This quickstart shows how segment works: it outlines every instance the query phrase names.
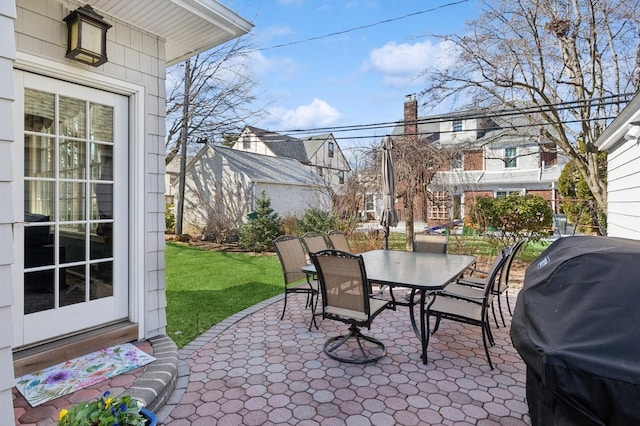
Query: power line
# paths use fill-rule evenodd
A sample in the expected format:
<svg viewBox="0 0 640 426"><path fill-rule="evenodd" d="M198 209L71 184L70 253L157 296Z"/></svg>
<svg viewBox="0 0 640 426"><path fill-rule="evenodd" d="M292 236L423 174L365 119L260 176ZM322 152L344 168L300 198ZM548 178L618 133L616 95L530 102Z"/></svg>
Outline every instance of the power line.
<svg viewBox="0 0 640 426"><path fill-rule="evenodd" d="M445 8L468 2L470 0L460 0L441 5L430 9L411 13L401 16L387 19L373 23L364 25L319 36L316 36L305 39L262 48L247 50L247 52L263 51L268 50L290 46L331 37L381 25L419 15L433 12Z"/></svg>
<svg viewBox="0 0 640 426"><path fill-rule="evenodd" d="M499 110L493 109L488 113L476 110L462 113L451 113L419 118L411 123L416 125L438 123L443 121L462 120L516 116L522 116L528 114L538 114L547 112L568 110L588 106L595 107L611 105L628 102L635 93L625 93L581 100L559 102L554 104L536 105L518 108L511 108ZM290 129L271 132L285 134L315 134L333 132L339 133L368 130L387 129L405 124L404 119L395 121L371 123L358 125L337 126L303 129ZM345 137L340 139L375 137L371 136ZM575 120L573 121L565 121L565 123L578 122L585 120ZM609 119L614 117L605 117L604 119Z"/></svg>

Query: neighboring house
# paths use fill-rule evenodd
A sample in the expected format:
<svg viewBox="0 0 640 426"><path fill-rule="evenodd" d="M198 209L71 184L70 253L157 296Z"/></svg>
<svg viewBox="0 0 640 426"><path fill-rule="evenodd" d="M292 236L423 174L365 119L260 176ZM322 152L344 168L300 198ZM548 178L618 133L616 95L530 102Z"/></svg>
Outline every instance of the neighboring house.
<svg viewBox="0 0 640 426"><path fill-rule="evenodd" d="M232 149L279 157L292 158L309 167L324 179L325 183L330 186L334 193L340 194L350 167L336 140L332 134L324 134L301 139L264 130L250 126L245 126L234 145Z"/></svg>
<svg viewBox="0 0 640 426"><path fill-rule="evenodd" d="M65 57L68 47L66 17L86 2L73 0L2 0L0 4L0 116L4 120L0 130L0 192L4 206L0 211L0 412L3 424L14 424L12 391L15 376L123 341L148 339L166 333L164 258L165 68L248 32L253 25L216 1L182 0L92 0L91 7L111 26L106 36L107 62L94 67Z"/></svg>
<svg viewBox="0 0 640 426"><path fill-rule="evenodd" d="M597 140L596 144L600 150L607 152L607 236L640 239L640 94L637 94L606 129Z"/></svg>
<svg viewBox="0 0 640 426"><path fill-rule="evenodd" d="M172 159L165 167L165 206L175 205L177 202L177 195L179 191L178 184L178 180L173 181L179 175L180 171L180 164L181 156L176 154ZM193 157L187 156L187 162Z"/></svg>
<svg viewBox="0 0 640 426"><path fill-rule="evenodd" d="M184 232L194 235L202 234L205 229L219 229L236 226L255 210L255 200L261 197L262 191L270 199L272 208L283 218L287 216L302 216L305 210L311 208L330 210L331 200L322 178L294 159L277 157L240 151L218 146L206 146L187 162L185 178ZM175 176L172 180L172 186L177 186L179 177Z"/></svg>
<svg viewBox="0 0 640 426"><path fill-rule="evenodd" d="M416 96L409 95L405 103L404 125L396 127L393 132L394 144L401 144L404 138L413 138L434 144L448 154L448 164L437 171L427 186L428 195L415 211L415 220L426 222L428 227L434 227L464 218L468 214L474 199L481 196L498 197L513 194L536 194L549 201L551 208L556 211L558 198L557 183L564 164L562 157L558 155L555 145L541 139L539 135L540 130L528 125L522 118L510 117L508 123L498 115L492 117L468 113L451 114L435 117L418 117Z"/></svg>

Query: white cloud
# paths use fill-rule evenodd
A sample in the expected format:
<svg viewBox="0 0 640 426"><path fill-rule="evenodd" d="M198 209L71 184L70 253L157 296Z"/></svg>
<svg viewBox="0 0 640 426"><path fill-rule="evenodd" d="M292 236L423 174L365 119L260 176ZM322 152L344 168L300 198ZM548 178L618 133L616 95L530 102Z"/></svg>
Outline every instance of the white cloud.
<svg viewBox="0 0 640 426"><path fill-rule="evenodd" d="M413 44L390 42L379 48L375 48L369 54L369 58L363 67L364 71L382 74L384 83L391 86L399 86L411 84L417 75L428 68L434 68L443 69L453 64L456 56L453 45L447 41L434 44L429 40Z"/></svg>
<svg viewBox="0 0 640 426"><path fill-rule="evenodd" d="M272 39L287 35L290 35L294 33L291 27L287 26L267 26L267 27L254 31L254 36L262 42L271 42Z"/></svg>
<svg viewBox="0 0 640 426"><path fill-rule="evenodd" d="M291 78L295 77L299 74L300 68L299 64L296 61L289 57L270 57L264 56L260 51L254 51L249 54L246 63L247 67L254 73L258 75L264 75L272 72L277 78Z"/></svg>
<svg viewBox="0 0 640 426"><path fill-rule="evenodd" d="M332 125L341 118L340 112L331 106L326 101L315 98L310 104L299 106L293 110L277 107L270 109L269 114L280 119L283 125L303 129Z"/></svg>

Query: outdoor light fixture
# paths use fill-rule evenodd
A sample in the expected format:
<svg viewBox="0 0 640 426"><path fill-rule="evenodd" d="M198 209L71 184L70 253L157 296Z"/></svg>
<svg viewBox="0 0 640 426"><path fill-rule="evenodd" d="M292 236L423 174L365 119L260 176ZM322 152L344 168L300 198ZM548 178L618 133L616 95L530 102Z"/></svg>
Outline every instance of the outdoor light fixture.
<svg viewBox="0 0 640 426"><path fill-rule="evenodd" d="M71 12L64 20L67 24L68 33L67 42L67 50L66 57L89 65L97 67L107 62L106 41L106 35L107 31L112 25L106 22L101 15L97 14L90 5L85 5Z"/></svg>
<svg viewBox="0 0 640 426"><path fill-rule="evenodd" d="M628 127L628 131L626 133L624 137L626 140L637 141L640 137L640 122L631 122Z"/></svg>

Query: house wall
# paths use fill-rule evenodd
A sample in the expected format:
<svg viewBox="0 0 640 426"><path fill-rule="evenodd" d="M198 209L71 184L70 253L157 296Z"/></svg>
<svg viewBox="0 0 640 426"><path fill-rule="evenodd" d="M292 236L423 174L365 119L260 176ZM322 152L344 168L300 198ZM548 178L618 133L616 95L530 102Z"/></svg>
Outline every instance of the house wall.
<svg viewBox="0 0 640 426"><path fill-rule="evenodd" d="M526 145L522 144L522 141L514 141L511 143L505 141L504 143L490 145L485 148L486 166L486 171L497 171L505 169L504 154L504 149L510 147L516 147L517 165L513 170L535 169L540 167L539 160L540 160L539 149L537 145Z"/></svg>
<svg viewBox="0 0 640 426"><path fill-rule="evenodd" d="M636 140L629 141L625 141L608 152L608 199L607 232L608 236L640 239L640 145Z"/></svg>
<svg viewBox="0 0 640 426"><path fill-rule="evenodd" d="M344 185L339 183L339 174L341 170L344 174L344 178L346 183L347 174L349 167L348 163L345 157L335 139L332 137L324 141L324 142L320 147L309 159L311 164L310 166L315 173L317 173L317 166L323 166L323 180L337 193L341 193L342 186ZM333 157L329 157L329 142L333 142L334 146L334 152Z"/></svg>
<svg viewBox="0 0 640 426"><path fill-rule="evenodd" d="M30 72L35 66L21 58L35 58L59 63L60 67L74 69L69 75L53 75L59 78L68 78L72 83L78 77L97 88L125 93L130 89L140 95L131 97L130 109L131 147L130 188L132 192L130 245L131 251L131 279L135 288L145 287L132 302L139 308L139 320L143 325L144 337L150 337L165 333L166 321L165 311L166 307L164 269L164 152L165 80L164 42L154 35L138 29L105 14L103 18L114 26L108 32L108 62L102 66L95 68L66 59L66 29L63 19L68 13L83 4L72 0L55 0L39 1L17 0L17 18L15 30L16 50L27 55L19 56L15 66ZM47 67L41 66L38 72L48 74Z"/></svg>
<svg viewBox="0 0 640 426"><path fill-rule="evenodd" d="M265 155L273 156L275 155L256 135L249 131L244 131L240 136L234 147L234 149ZM247 148L244 147L244 142L249 141L249 147Z"/></svg>
<svg viewBox="0 0 640 426"><path fill-rule="evenodd" d="M255 198L259 197L263 189L271 201L272 208L283 218L289 215L301 217L306 209L317 208L326 211L330 210L331 201L326 192L321 189L315 190L309 187L303 186L284 185L268 183L259 183L255 185Z"/></svg>
<svg viewBox="0 0 640 426"><path fill-rule="evenodd" d="M0 6L0 115L3 119L0 129L0 158L4 159L0 169L0 196L3 201L3 207L0 211L0 322L3 330L0 334L0 412L3 420L7 425L14 424L12 388L14 384L14 376L12 352L12 309L13 299L12 272L14 260L13 251L13 226L15 222L12 191L13 169L10 162L5 160L11 157L11 150L15 137L11 123L12 111L12 103L14 99L14 85L12 75L13 61L15 57L14 34L14 22L16 15L15 5L13 1L1 1Z"/></svg>
<svg viewBox="0 0 640 426"><path fill-rule="evenodd" d="M484 155L483 150L473 150L471 151L465 151L463 157L464 166L464 170L470 171L477 170L483 170L484 166Z"/></svg>
<svg viewBox="0 0 640 426"><path fill-rule="evenodd" d="M212 149L204 151L188 165L185 181L185 199L183 232L194 236L202 234L207 222L234 227L255 209L255 200L260 197L263 189L271 202L272 209L283 218L288 215L301 216L305 209L314 207L329 211L331 204L330 197L323 188L306 185L279 183L252 182L248 176L230 167L228 162L220 155L216 155Z"/></svg>

